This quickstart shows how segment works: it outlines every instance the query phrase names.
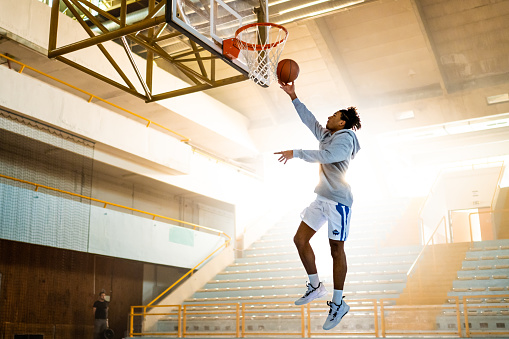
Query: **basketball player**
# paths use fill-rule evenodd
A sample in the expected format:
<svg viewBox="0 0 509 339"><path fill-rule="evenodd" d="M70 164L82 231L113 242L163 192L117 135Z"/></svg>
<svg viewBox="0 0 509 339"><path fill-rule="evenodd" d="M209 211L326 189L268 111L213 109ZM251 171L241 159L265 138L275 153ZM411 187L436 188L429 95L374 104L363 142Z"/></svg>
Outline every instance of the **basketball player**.
<svg viewBox="0 0 509 339"><path fill-rule="evenodd" d="M328 118L325 129L320 125L314 116L297 97L294 83L284 84L280 82L280 86L290 97L301 120L311 131L319 142L319 150L306 150L296 149L274 153L280 155L279 161L284 163L293 158L299 158L305 161L320 164L319 174L320 180L314 191L318 197L301 214L302 221L294 237L294 241L304 267L309 277L306 293L299 299L295 301L296 306L306 304L327 294L327 290L319 279L315 262L315 256L309 241L327 220L328 222L328 234L331 253L333 260L333 278L334 288L332 301L326 303L330 306L330 310L322 329L329 330L337 325L350 308L343 299L343 293L344 283L347 271L347 263L343 244L347 240L353 199L350 187L345 180L345 175L350 161L360 149L356 135L354 131L361 128L361 123L356 108L341 109Z"/></svg>

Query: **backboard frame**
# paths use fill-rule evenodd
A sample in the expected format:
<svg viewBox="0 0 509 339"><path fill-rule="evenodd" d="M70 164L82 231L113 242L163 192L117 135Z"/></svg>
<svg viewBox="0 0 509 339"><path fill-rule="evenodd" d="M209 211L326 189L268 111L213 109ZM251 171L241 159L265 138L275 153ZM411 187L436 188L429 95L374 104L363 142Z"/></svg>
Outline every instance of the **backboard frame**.
<svg viewBox="0 0 509 339"><path fill-rule="evenodd" d="M176 0L148 0L146 9L129 9L127 0L121 0L120 12L112 14L96 5L90 0L52 0L48 48L48 57L62 62L100 80L137 97L147 102L162 100L248 80L247 69L237 62L229 60L222 52L222 42L208 43L185 29L184 23L181 19L178 25L167 18L167 13L176 14L172 9L176 9ZM98 48L105 59L119 77L112 78L111 73L99 72L89 66L80 64L76 59L67 57L67 54L80 51L91 47ZM89 37L59 46L57 42L60 12L66 12L75 19ZM186 77L184 86L176 86L172 83L166 88L158 88L154 90L154 71L157 59L168 63L179 76ZM233 0L233 7L241 10L242 14L254 20L263 20L260 13L265 12L260 3L267 4L267 0ZM219 35L231 35L231 16L222 9L219 9L218 19ZM186 12L192 15L192 7L201 6L207 10L201 12L201 19L205 24L198 23L198 27L207 34L208 17L207 0L194 3L190 0L187 4L191 10ZM113 55L118 52L115 45L104 42L114 42L122 46L127 59L121 63ZM228 68L236 74L232 74L216 67L216 60L222 60ZM176 40L184 49L172 50L166 46L173 46ZM128 20L131 13L136 14L136 20ZM97 14L107 19L106 23L99 20ZM145 73L139 66L145 63ZM213 4L224 0L213 0ZM188 20L193 24L197 21ZM255 13L254 19L251 10Z"/></svg>
<svg viewBox="0 0 509 339"><path fill-rule="evenodd" d="M251 22L243 22L242 16L224 2L221 0L210 0L210 29L209 33L212 39L210 39L199 32L193 27L180 18L178 6L178 0L167 0L166 9L166 20L169 26L180 32L188 38L218 57L242 74L248 76L249 71L247 65L242 61L238 59L230 59L223 54L223 39L216 34L215 27L215 12L216 6L220 6L232 15L239 19L239 24L237 28L239 28ZM268 0L260 0L260 6L264 5L263 17L266 23L268 20ZM228 38L235 38L232 36ZM216 44L213 40L217 42Z"/></svg>

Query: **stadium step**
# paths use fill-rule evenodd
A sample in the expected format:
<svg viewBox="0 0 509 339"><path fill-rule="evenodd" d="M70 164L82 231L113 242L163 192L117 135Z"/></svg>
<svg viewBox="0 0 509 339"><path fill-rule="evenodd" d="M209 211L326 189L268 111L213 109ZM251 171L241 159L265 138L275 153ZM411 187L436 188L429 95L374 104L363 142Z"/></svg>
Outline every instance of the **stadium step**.
<svg viewBox="0 0 509 339"><path fill-rule="evenodd" d="M428 246L408 279L406 288L397 300L397 304L414 305L433 304L441 300L440 304L447 299L447 293L451 290L458 271L460 269L470 244L468 243L456 243L452 244L444 244Z"/></svg>

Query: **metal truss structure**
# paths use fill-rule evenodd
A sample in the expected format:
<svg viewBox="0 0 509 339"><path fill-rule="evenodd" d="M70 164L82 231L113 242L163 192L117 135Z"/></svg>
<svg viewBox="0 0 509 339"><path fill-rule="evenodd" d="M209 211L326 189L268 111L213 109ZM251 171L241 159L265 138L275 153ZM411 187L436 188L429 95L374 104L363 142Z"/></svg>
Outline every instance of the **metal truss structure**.
<svg viewBox="0 0 509 339"><path fill-rule="evenodd" d="M220 56L204 48L183 33L176 30L167 24L165 12L166 0L158 1L154 0L136 1L135 5L145 7L143 11L136 10L136 17L132 18L134 9L129 8L128 0L120 0L120 6L112 10L106 10L96 5L89 0L52 0L48 55L49 58L54 58L148 102L152 102L247 80L246 75L236 71L238 75L217 79L219 73L216 69L216 61L223 62ZM124 83L113 80L69 59L64 55L96 45L122 79ZM173 89L160 93L153 93L153 76L154 64L156 60L163 60L171 64L171 68L189 83L189 87ZM60 10L75 18L90 37L64 46L57 47L58 19ZM122 46L132 66L132 70L123 69L103 44L109 41L114 41ZM134 58L134 52L146 59L146 74L143 75ZM138 80L144 92L138 91L133 83ZM136 79L131 79L125 74L135 74ZM175 42L179 45L178 49L166 46L175 46Z"/></svg>

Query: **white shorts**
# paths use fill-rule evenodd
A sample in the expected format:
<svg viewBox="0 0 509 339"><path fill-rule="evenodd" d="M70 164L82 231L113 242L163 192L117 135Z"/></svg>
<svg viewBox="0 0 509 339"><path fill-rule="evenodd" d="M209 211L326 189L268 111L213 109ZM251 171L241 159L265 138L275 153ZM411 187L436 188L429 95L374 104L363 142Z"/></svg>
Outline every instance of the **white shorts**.
<svg viewBox="0 0 509 339"><path fill-rule="evenodd" d="M307 208L302 211L301 216L302 221L315 231L318 231L327 220L328 222L328 235L329 239L340 241L346 241L349 233L349 229L351 213L350 207L344 205L319 196L318 196L316 200L311 203Z"/></svg>

